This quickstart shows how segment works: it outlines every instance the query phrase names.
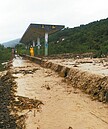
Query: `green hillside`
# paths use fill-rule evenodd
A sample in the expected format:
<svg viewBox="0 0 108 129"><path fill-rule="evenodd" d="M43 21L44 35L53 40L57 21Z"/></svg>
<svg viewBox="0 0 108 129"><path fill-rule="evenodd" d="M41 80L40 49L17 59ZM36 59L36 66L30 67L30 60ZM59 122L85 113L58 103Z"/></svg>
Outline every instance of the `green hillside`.
<svg viewBox="0 0 108 129"><path fill-rule="evenodd" d="M16 40L11 40L11 41L0 44L0 71L3 70L4 70L4 66L1 64L8 61L13 57L11 57L12 55L11 54L12 48L16 46L18 43L19 45L19 40L21 39L14 39Z"/></svg>
<svg viewBox="0 0 108 129"><path fill-rule="evenodd" d="M93 22L86 25L80 25L79 27L71 28L65 28L65 29L53 34L49 36L49 55L58 54L70 53L75 54L79 54L91 52L94 53L95 56L93 57L101 57L105 55L108 55L108 18L102 20ZM6 49L1 46L0 51L0 61L3 62L4 62L6 58L7 61L10 57L8 56L11 54L5 55L6 51L11 51L8 49ZM20 54L29 54L29 47L27 51L24 45L24 44L17 44L16 47L17 52ZM41 52L40 50L41 55L44 55L44 39L45 38L41 39ZM35 55L37 55L37 47L34 48L35 52ZM11 41L12 44L16 43L14 41L14 43ZM1 53L4 53L2 57ZM18 42L19 39L15 40ZM8 41L8 45L10 44Z"/></svg>
<svg viewBox="0 0 108 129"><path fill-rule="evenodd" d="M0 71L3 70L3 66L2 63L9 61L11 58L11 48L6 48L2 45L0 43Z"/></svg>
<svg viewBox="0 0 108 129"><path fill-rule="evenodd" d="M108 18L102 20L93 22L86 25L80 25L79 27L71 28L65 28L65 29L54 34L49 37L49 54L53 54L70 53L79 53L92 52L99 56L102 54L108 54Z"/></svg>

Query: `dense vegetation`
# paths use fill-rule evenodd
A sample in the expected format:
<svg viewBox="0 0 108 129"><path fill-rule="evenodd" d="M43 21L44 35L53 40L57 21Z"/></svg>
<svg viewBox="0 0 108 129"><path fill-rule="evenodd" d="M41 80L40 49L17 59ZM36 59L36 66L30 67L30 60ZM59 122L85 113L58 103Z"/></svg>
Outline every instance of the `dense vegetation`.
<svg viewBox="0 0 108 129"><path fill-rule="evenodd" d="M104 20L97 21L90 23L86 25L80 25L80 27L70 28L65 28L65 29L54 34L50 36L49 41L49 52L50 54L65 53L78 53L93 52L99 56L103 54L108 54L108 19L104 19Z"/></svg>
<svg viewBox="0 0 108 129"><path fill-rule="evenodd" d="M3 63L10 60L11 58L11 48L6 48L2 45L0 45L0 71L3 70L3 66L2 63Z"/></svg>

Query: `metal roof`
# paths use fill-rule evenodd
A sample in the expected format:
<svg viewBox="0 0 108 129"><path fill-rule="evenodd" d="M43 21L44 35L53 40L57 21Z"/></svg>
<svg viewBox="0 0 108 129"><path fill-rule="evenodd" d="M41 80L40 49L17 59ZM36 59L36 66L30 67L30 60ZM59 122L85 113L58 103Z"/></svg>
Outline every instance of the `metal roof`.
<svg viewBox="0 0 108 129"><path fill-rule="evenodd" d="M22 43L27 44L33 41L37 41L37 37L41 37L40 38L44 37L45 33L47 32L49 35L58 31L64 28L66 26L62 25L54 25L40 24L30 24L29 26L22 37L20 41Z"/></svg>

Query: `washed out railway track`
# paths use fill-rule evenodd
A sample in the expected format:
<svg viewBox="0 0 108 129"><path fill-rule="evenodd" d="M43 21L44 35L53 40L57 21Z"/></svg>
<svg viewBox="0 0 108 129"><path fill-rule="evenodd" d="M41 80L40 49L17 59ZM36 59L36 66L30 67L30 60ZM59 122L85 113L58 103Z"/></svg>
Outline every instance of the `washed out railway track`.
<svg viewBox="0 0 108 129"><path fill-rule="evenodd" d="M10 67L4 75L2 74L0 78L0 129L59 129L108 129L108 114L107 91L107 76L104 77L99 75L91 74L87 72L79 70L74 67L72 69L67 67L60 64L54 63L53 61L43 60L43 59L27 57L28 58L24 59L18 57L15 59L13 59L13 62ZM31 61L28 60L33 60Z"/></svg>

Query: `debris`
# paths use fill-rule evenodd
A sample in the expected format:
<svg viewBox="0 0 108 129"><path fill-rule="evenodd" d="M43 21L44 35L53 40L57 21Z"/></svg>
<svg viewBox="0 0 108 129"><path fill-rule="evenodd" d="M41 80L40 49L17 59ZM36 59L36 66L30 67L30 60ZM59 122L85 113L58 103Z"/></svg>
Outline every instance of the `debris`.
<svg viewBox="0 0 108 129"><path fill-rule="evenodd" d="M28 74L32 74L36 71L40 69L38 68L33 68L35 69L31 69L27 70L23 69L16 71L12 72L15 74L21 73L25 75Z"/></svg>
<svg viewBox="0 0 108 129"><path fill-rule="evenodd" d="M73 67L78 67L78 65L76 64L74 64Z"/></svg>
<svg viewBox="0 0 108 129"><path fill-rule="evenodd" d="M8 71L5 75L0 77L0 129L24 129L26 128L25 124L25 120L27 116L27 113L28 113L32 110L31 109L35 108L35 109L39 110L40 106L40 105L44 104L40 101L35 99L31 99L27 97L17 96L15 96L17 86L15 80L14 82L14 77L12 75L10 71ZM28 110L26 114L20 115L16 114L20 111L22 111L23 110Z"/></svg>
<svg viewBox="0 0 108 129"><path fill-rule="evenodd" d="M17 126L15 120L16 122L16 118L12 115L10 114L11 112L9 108L8 108L10 104L10 101L15 99L13 97L12 87L13 83L13 78L12 80L11 75L8 71L7 74L1 77L0 80L0 129L15 129Z"/></svg>
<svg viewBox="0 0 108 129"><path fill-rule="evenodd" d="M70 125L68 129L73 129Z"/></svg>
<svg viewBox="0 0 108 129"><path fill-rule="evenodd" d="M106 93L106 102L108 102L108 90Z"/></svg>
<svg viewBox="0 0 108 129"><path fill-rule="evenodd" d="M16 99L13 103L14 107L16 108L17 106L18 110L24 110L29 109L38 108L38 106L42 104L43 106L43 103L41 101L28 98L29 97L16 96L17 100L16 102Z"/></svg>
<svg viewBox="0 0 108 129"><path fill-rule="evenodd" d="M45 88L48 90L50 90L50 87L48 86Z"/></svg>

